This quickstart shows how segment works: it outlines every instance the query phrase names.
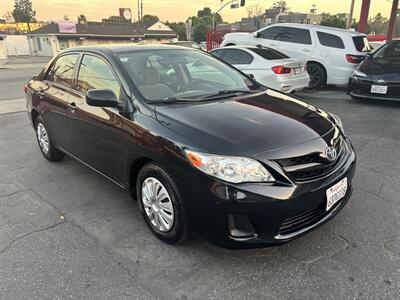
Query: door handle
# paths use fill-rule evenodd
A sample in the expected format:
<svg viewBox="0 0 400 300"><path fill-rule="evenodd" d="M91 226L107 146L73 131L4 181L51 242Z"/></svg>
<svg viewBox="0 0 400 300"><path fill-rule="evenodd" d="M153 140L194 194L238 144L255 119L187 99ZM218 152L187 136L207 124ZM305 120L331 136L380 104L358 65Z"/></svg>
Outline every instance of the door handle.
<svg viewBox="0 0 400 300"><path fill-rule="evenodd" d="M270 44L270 46L277 46L279 44Z"/></svg>
<svg viewBox="0 0 400 300"><path fill-rule="evenodd" d="M311 50L307 49L302 49L303 52L311 52Z"/></svg>
<svg viewBox="0 0 400 300"><path fill-rule="evenodd" d="M76 103L74 102L72 102L68 104L68 107L72 114L73 113L74 113L76 109Z"/></svg>

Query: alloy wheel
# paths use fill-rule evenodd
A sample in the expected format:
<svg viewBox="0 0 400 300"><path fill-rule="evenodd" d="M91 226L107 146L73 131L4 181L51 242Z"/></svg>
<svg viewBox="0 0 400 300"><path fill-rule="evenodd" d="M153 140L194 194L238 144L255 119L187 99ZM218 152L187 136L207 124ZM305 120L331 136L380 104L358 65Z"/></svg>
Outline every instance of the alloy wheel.
<svg viewBox="0 0 400 300"><path fill-rule="evenodd" d="M43 124L41 123L40 122L37 126L37 135L40 147L43 152L43 153L48 154L49 150L49 138L46 130Z"/></svg>
<svg viewBox="0 0 400 300"><path fill-rule="evenodd" d="M142 186L141 200L146 214L151 224L158 230L162 232L167 232L171 230L173 226L174 222L174 210L172 202L169 194L167 190L164 186L160 181L153 177L149 177L144 180Z"/></svg>

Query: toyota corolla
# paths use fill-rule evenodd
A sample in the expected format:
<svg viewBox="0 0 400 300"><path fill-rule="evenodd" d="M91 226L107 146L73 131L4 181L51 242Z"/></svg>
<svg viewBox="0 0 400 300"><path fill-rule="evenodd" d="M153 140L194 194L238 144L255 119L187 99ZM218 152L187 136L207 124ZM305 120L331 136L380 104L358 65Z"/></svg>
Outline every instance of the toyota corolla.
<svg viewBox="0 0 400 300"><path fill-rule="evenodd" d="M42 154L48 161L58 161L68 155L103 175L131 193L137 200L144 219L151 231L161 240L170 243L181 243L193 233L223 247L246 247L269 246L288 242L314 229L331 219L344 207L352 192L352 178L355 171L356 156L339 117L277 91L266 88L231 66L200 51L176 46L152 46L116 45L68 49L52 59L42 72L25 86L28 114L32 122Z"/></svg>

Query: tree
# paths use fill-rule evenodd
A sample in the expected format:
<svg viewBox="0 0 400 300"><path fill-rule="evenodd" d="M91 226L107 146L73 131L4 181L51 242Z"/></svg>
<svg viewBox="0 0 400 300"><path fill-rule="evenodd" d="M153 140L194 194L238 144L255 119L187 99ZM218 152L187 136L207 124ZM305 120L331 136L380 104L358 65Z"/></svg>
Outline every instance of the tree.
<svg viewBox="0 0 400 300"><path fill-rule="evenodd" d="M69 17L66 15L65 14L63 18L65 21L69 21Z"/></svg>
<svg viewBox="0 0 400 300"><path fill-rule="evenodd" d="M264 11L264 9L258 4L254 4L256 5L252 5L246 8L248 15L249 18L255 18L263 15Z"/></svg>
<svg viewBox="0 0 400 300"><path fill-rule="evenodd" d="M368 20L367 29L367 33L370 34L378 35L387 33L388 23L388 19L382 16L381 13L379 13L374 17L373 17Z"/></svg>
<svg viewBox="0 0 400 300"><path fill-rule="evenodd" d="M210 27L206 22L204 18L197 18L196 22L194 22L195 24L193 27L193 37L194 41L199 42L205 41L206 39L206 35L207 31Z"/></svg>
<svg viewBox="0 0 400 300"><path fill-rule="evenodd" d="M12 14L15 20L15 22L22 22L27 23L28 27L28 31L30 32L30 23L35 23L36 21L35 16L37 11L33 10L31 1L27 0L15 0L14 7Z"/></svg>
<svg viewBox="0 0 400 300"><path fill-rule="evenodd" d="M289 10L289 6L288 8L286 1L278 1L274 3L272 7L274 9L280 9L281 12L285 12Z"/></svg>
<svg viewBox="0 0 400 300"><path fill-rule="evenodd" d="M166 22L166 25L170 27L173 31L177 33L178 37L178 40L183 41L187 39L186 32L186 26L184 22L174 22L172 23Z"/></svg>
<svg viewBox="0 0 400 300"><path fill-rule="evenodd" d="M329 16L326 16L322 19L321 24L322 26L326 26L340 28L346 28L346 21L343 19L336 16L328 15Z"/></svg>
<svg viewBox="0 0 400 300"><path fill-rule="evenodd" d="M87 19L85 15L82 14L78 16L77 20L78 24L85 24L87 23Z"/></svg>
<svg viewBox="0 0 400 300"><path fill-rule="evenodd" d="M142 21L145 25L152 25L157 22L159 21L159 17L154 15L148 15L148 14L143 16Z"/></svg>
<svg viewBox="0 0 400 300"><path fill-rule="evenodd" d="M203 9L198 11L197 16L197 17L212 16L212 13L210 8L208 7L204 7Z"/></svg>

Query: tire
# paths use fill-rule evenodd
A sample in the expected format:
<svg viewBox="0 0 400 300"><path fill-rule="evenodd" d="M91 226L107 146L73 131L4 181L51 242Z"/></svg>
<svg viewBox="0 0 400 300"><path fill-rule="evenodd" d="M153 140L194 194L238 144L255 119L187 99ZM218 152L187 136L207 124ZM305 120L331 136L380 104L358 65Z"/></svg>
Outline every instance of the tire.
<svg viewBox="0 0 400 300"><path fill-rule="evenodd" d="M142 167L138 175L136 183L136 191L139 207L146 223L155 236L164 242L171 244L178 244L190 238L188 220L188 216L185 204L180 195L179 190L175 182L165 169L154 163L150 163ZM149 196L149 191L146 192L146 187L150 187L152 182L154 189L159 191L154 194L161 195L167 193L166 197L161 196L158 200ZM165 226L165 222L170 221L166 214L173 218L169 226ZM155 205L154 209L148 204ZM167 211L172 209L172 213ZM161 206L160 202L164 203ZM159 216L162 216L161 221Z"/></svg>
<svg viewBox="0 0 400 300"><path fill-rule="evenodd" d="M326 72L326 70L321 65L314 63L308 63L307 65L307 69L308 73L310 76L310 83L309 88L314 89L320 88L326 84L327 77Z"/></svg>
<svg viewBox="0 0 400 300"><path fill-rule="evenodd" d="M38 116L35 121L35 128L36 136L40 150L44 157L48 160L52 162L60 161L64 158L65 154L56 148L54 146L48 133L47 127L45 125L41 117L39 116Z"/></svg>

